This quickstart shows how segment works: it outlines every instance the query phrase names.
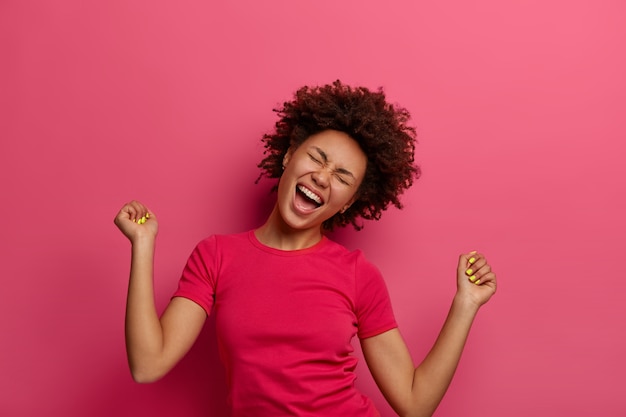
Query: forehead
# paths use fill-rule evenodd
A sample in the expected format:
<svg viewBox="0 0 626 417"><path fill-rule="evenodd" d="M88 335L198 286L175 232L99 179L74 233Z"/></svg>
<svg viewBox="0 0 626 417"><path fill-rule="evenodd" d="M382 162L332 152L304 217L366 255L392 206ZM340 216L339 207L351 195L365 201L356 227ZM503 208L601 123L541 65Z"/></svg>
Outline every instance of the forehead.
<svg viewBox="0 0 626 417"><path fill-rule="evenodd" d="M311 150L321 150L327 156L329 161L339 163L366 163L367 159L365 154L358 143L347 134L343 132L332 130L326 130L312 135L303 142L299 148L307 151Z"/></svg>

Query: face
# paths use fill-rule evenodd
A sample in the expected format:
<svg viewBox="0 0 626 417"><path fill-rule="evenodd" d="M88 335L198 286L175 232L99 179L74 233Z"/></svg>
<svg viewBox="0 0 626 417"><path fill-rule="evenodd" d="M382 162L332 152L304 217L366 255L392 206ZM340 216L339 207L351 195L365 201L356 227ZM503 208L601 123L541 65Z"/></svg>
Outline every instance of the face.
<svg viewBox="0 0 626 417"><path fill-rule="evenodd" d="M345 133L332 130L327 130L311 136L295 149L290 148L283 161L284 171L278 186L278 206L283 222L295 229L320 228L323 222L339 212L347 209L353 202L366 170L367 159L357 142Z"/></svg>

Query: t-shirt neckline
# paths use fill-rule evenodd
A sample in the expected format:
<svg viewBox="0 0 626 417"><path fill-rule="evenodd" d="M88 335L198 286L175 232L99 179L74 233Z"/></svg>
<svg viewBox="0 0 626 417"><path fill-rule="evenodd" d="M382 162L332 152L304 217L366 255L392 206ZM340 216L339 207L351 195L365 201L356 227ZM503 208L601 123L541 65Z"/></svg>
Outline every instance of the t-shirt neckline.
<svg viewBox="0 0 626 417"><path fill-rule="evenodd" d="M317 251L323 247L329 242L328 238L323 234L321 240L312 246L306 248L294 250L284 250L271 247L266 245L259 241L255 234L255 230L249 230L248 235L249 239L252 244L259 249L265 252L276 255L289 257L290 256L299 256L309 254Z"/></svg>

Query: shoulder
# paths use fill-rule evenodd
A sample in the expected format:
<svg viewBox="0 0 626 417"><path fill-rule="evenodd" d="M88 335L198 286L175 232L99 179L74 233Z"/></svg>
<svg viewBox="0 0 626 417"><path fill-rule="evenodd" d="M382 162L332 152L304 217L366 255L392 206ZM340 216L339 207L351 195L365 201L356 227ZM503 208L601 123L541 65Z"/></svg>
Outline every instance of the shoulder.
<svg viewBox="0 0 626 417"><path fill-rule="evenodd" d="M346 265L352 265L357 275L368 274L374 274L379 275L380 273L376 265L369 261L365 254L359 249L350 250L341 244L326 238L327 242L325 248L327 255L332 256L336 262Z"/></svg>
<svg viewBox="0 0 626 417"><path fill-rule="evenodd" d="M196 246L201 247L214 247L217 245L221 246L238 245L248 241L248 236L249 232L240 232L242 233L228 234L216 234L210 235L204 238L198 242Z"/></svg>
<svg viewBox="0 0 626 417"><path fill-rule="evenodd" d="M320 248L319 253L323 255L333 259L338 262L342 262L355 263L356 261L362 254L360 250L351 250L347 248L341 244L327 237L324 237L324 241Z"/></svg>
<svg viewBox="0 0 626 417"><path fill-rule="evenodd" d="M192 256L199 256L204 259L215 257L220 257L225 253L232 253L240 250L247 245L249 245L248 232L242 232L244 233L228 234L218 234L210 235L204 238L197 243L192 253Z"/></svg>

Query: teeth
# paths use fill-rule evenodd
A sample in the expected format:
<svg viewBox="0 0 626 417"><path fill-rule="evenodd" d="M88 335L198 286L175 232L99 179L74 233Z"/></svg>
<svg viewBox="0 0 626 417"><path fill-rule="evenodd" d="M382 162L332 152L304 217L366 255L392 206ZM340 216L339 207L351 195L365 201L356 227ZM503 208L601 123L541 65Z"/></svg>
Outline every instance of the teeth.
<svg viewBox="0 0 626 417"><path fill-rule="evenodd" d="M304 194L310 199L314 201L321 206L322 202L322 201L320 197L305 187L301 185L298 185L298 190L302 192Z"/></svg>

